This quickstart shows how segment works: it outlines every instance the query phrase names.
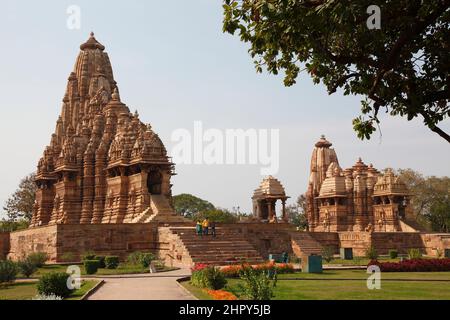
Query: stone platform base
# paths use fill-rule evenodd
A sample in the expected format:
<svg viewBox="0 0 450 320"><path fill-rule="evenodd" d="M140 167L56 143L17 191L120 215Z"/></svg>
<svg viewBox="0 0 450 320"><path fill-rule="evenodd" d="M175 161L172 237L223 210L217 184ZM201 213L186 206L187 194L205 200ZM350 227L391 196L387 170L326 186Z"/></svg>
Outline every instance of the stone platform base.
<svg viewBox="0 0 450 320"><path fill-rule="evenodd" d="M81 224L73 225L63 224L39 227L8 233L0 233L0 258L8 257L16 261L33 252L47 252L50 262L56 263L67 262L78 262L83 254L90 252L100 255L118 255L123 261L131 253L137 251L150 251L159 255L172 265L189 266L193 263L202 261L202 252L205 252L205 260L212 261L217 264L222 264L217 257L224 256L224 263L230 263L230 258L238 257L260 259L267 259L269 254L286 252L290 254L299 256L303 254L318 253L326 246L331 247L338 253L340 248L353 248L354 256L363 256L367 247L374 246L380 254L387 254L390 249L396 249L401 253L406 253L409 248L420 248L425 255L436 256L437 252L450 248L450 234L407 232L300 232L288 224L242 223L218 225L218 237L213 240L203 239L203 249L199 249L194 232L193 223L151 223L101 224Z"/></svg>

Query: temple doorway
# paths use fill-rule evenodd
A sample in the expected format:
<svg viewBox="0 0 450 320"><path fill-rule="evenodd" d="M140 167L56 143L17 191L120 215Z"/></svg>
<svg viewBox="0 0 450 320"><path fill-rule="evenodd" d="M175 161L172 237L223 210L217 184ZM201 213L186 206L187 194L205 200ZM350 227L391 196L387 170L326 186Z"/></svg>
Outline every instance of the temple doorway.
<svg viewBox="0 0 450 320"><path fill-rule="evenodd" d="M148 173L147 183L148 191L150 194L159 195L161 194L162 184L162 174L157 170L153 170Z"/></svg>

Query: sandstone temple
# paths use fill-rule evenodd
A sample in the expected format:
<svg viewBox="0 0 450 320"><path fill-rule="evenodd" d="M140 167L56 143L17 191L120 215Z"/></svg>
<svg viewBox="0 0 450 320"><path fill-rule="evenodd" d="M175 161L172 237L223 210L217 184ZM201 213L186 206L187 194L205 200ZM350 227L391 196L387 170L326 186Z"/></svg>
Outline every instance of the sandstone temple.
<svg viewBox="0 0 450 320"><path fill-rule="evenodd" d="M219 224L216 238L195 236L193 222L176 214L173 208L171 178L175 173L175 168L161 140L150 124L142 123L137 112L132 113L121 99L110 61L104 47L91 33L89 40L82 44L73 70L69 76L54 134L38 163L36 181L38 188L30 229L0 234L0 258L19 259L32 252L47 252L50 262L79 262L82 255L89 251L101 255L117 255L123 260L134 251L151 251L160 256L168 265L189 266L198 262L221 265L243 262L258 263L267 260L269 255L285 252L300 257L306 254L320 254L324 247L330 247L337 253L343 248L352 248L354 255L362 255L368 247L373 246L382 254L393 248L405 253L409 248L418 248L430 255L450 247L450 234L427 233L415 228L409 209L410 194L403 183L390 171L380 172L360 159L350 168L342 169L331 143L323 137L315 144L312 155L309 181L306 189L309 231L300 231L288 222L286 203L289 197L280 181L271 176L264 178L252 197L253 217L239 223ZM277 212L277 204L281 203L281 212Z"/></svg>

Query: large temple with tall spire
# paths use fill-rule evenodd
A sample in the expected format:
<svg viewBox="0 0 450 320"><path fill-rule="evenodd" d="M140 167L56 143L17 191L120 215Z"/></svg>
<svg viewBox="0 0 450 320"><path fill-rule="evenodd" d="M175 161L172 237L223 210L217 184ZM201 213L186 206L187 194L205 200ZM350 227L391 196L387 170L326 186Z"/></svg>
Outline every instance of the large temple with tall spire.
<svg viewBox="0 0 450 320"><path fill-rule="evenodd" d="M176 219L171 202L171 177L174 173L174 167L160 138L152 129L151 125L142 123L137 112L133 114L121 100L117 83L114 79L112 67L104 46L91 34L89 39L80 46L80 51L73 70L69 76L62 104L62 111L57 121L55 131L38 164L36 181L38 188L31 227L52 224L82 224L148 222L153 220L160 215L165 215L165 220Z"/></svg>

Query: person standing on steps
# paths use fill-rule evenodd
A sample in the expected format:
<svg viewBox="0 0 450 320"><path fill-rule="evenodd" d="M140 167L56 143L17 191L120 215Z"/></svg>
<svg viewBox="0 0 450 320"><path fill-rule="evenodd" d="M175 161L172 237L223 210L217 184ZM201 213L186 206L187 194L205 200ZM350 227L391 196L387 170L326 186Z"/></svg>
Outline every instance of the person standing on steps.
<svg viewBox="0 0 450 320"><path fill-rule="evenodd" d="M196 227L196 232L198 236L202 236L202 224L200 220L197 220Z"/></svg>
<svg viewBox="0 0 450 320"><path fill-rule="evenodd" d="M202 224L203 233L204 235L208 235L209 222L207 218L205 218Z"/></svg>
<svg viewBox="0 0 450 320"><path fill-rule="evenodd" d="M211 229L211 233L212 237L214 237L215 239L216 235L216 223L215 221L211 221L209 225L210 229Z"/></svg>

